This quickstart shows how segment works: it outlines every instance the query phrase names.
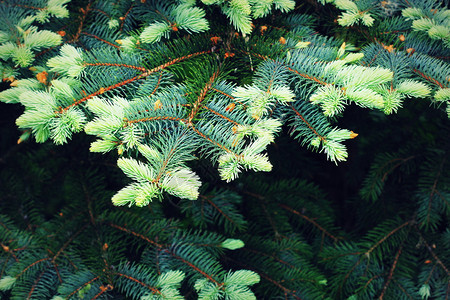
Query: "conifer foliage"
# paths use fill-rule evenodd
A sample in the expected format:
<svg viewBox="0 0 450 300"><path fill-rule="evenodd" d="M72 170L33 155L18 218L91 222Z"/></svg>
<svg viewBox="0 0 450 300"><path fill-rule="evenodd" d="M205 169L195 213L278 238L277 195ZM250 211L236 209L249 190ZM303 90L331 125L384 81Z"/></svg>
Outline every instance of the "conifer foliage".
<svg viewBox="0 0 450 300"><path fill-rule="evenodd" d="M306 1L282 0L139 0L74 1L66 0L0 1L0 72L5 88L0 93L1 107L13 111L21 133L17 146L3 145L0 214L0 297L15 299L331 299L446 299L450 297L450 175L449 170L450 66L450 13L447 0L328 0ZM17 132L10 128L1 131L8 138ZM342 164L350 173L342 176Z"/></svg>

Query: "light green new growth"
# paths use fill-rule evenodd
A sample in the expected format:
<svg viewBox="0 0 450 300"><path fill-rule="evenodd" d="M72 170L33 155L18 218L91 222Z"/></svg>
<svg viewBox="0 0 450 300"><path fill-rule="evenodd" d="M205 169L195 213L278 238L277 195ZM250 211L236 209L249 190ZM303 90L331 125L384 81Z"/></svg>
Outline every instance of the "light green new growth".
<svg viewBox="0 0 450 300"><path fill-rule="evenodd" d="M61 47L61 55L53 57L47 62L47 66L50 67L50 71L51 71L72 77L78 77L81 73L84 67L83 64L83 58L80 50L70 45L67 44Z"/></svg>
<svg viewBox="0 0 450 300"><path fill-rule="evenodd" d="M337 20L338 24L342 26L351 26L357 23L361 22L368 27L372 26L375 19L366 11L360 11L356 3L352 1L348 0L335 0L334 3L336 7L340 9L345 11Z"/></svg>
<svg viewBox="0 0 450 300"><path fill-rule="evenodd" d="M183 300L184 298L180 293L179 289L181 285L181 282L185 279L185 274L181 271L170 271L161 274L158 278L156 285L157 291L159 290L159 293L157 292L150 294L141 297L141 300L161 300L170 299L179 300Z"/></svg>
<svg viewBox="0 0 450 300"><path fill-rule="evenodd" d="M412 29L416 31L426 32L431 39L436 40L442 40L445 47L450 48L450 9L432 9L432 13L424 11L422 8L414 7L408 7L402 10L402 15L407 19L412 21Z"/></svg>
<svg viewBox="0 0 450 300"><path fill-rule="evenodd" d="M231 238L227 239L221 243L221 246L226 249L230 250L234 250L239 249L245 246L244 242L242 240L236 239L229 239Z"/></svg>
<svg viewBox="0 0 450 300"><path fill-rule="evenodd" d="M310 98L311 103L320 105L323 111L324 115L329 116L333 116L340 113L344 110L344 105L346 98L342 90L333 85L326 85L319 88Z"/></svg>
<svg viewBox="0 0 450 300"><path fill-rule="evenodd" d="M406 97L423 98L433 95L436 102L448 102L449 94L443 74L447 66L441 63L433 75L427 68L427 56L417 56L421 60L412 68L419 78L406 78L401 71L391 71L388 64L374 63L362 53L351 53L355 48L341 41L314 41L313 37L295 38L286 32L284 40L277 38L268 42L276 51L259 46L259 39L265 40L263 27L252 33L252 19L266 16L275 9L285 13L295 8L295 2L288 0L240 0L222 1L202 0L204 5L216 5L229 19L232 26L246 36L232 35L232 43L225 42L225 36L213 41L208 33L196 39L199 33L211 30L206 14L209 8L201 9L194 0L172 2L160 10L150 5L141 7L152 10L153 16L138 34L120 33L119 38L105 44L115 48L88 51L67 43L60 47L58 54L32 69L36 77L14 81L15 87L0 93L3 103L22 103L26 111L15 121L20 128L34 135L38 143L50 139L57 144L66 143L74 133L83 131L96 137L89 151L104 153L116 150L119 155L118 165L133 182L118 192L113 198L114 204L143 206L166 193L186 199L196 199L201 185L199 178L186 164L199 154L217 165L220 178L228 182L235 179L245 170L269 172L273 168L265 151L285 123L291 127L292 135L304 145L323 153L334 163L345 160L348 155L344 141L358 136L352 131L335 127L330 119L338 116L351 104L392 114L401 108ZM17 46L7 31L0 30L0 54L24 65L34 60L34 50L62 43L61 35L32 26L36 19L35 14L17 19L19 36L27 47ZM404 16L418 22L415 27L434 31L436 36L445 33L439 26L445 26L448 9L437 11L433 18L423 10L411 7L403 10ZM373 22L365 3L346 0L338 0L333 3L344 12L338 20L342 25ZM255 75L240 85L232 84L227 74L240 71L228 69L228 62L235 55L247 60ZM104 19L104 30L114 32L125 26L115 15ZM65 1L49 1L48 10L61 17ZM380 48L371 57L397 57L397 53ZM17 71L3 67L4 74ZM174 43L166 43L162 38L174 39ZM183 39L178 37L178 31L182 31Z"/></svg>
<svg viewBox="0 0 450 300"><path fill-rule="evenodd" d="M172 12L170 22L167 20L163 22L155 22L149 26L145 27L145 28L140 35L140 40L145 43L152 43L159 42L163 37L168 38L171 31L177 31L181 29L185 30L189 33L197 33L206 31L210 28L208 22L205 18L205 12L203 9L191 6L195 3L184 3L172 8Z"/></svg>
<svg viewBox="0 0 450 300"><path fill-rule="evenodd" d="M71 0L49 0L45 7L35 10L33 15L19 15L20 17L14 20L5 20L3 24L5 27L0 30L0 58L5 61L10 59L18 66L23 67L27 67L31 65L35 58L36 52L42 50L42 48L49 48L57 46L62 43L62 37L57 33L47 30L39 30L37 26L31 26L35 22L44 23L49 21L52 16L58 18L66 18L70 14L64 5Z"/></svg>
<svg viewBox="0 0 450 300"><path fill-rule="evenodd" d="M423 98L429 96L431 92L430 88L424 84L424 83L412 80L406 80L402 82L397 86L397 91L410 97L414 97Z"/></svg>
<svg viewBox="0 0 450 300"><path fill-rule="evenodd" d="M253 285L259 282L260 278L258 274L252 271L246 270L239 270L233 272L231 271L223 277L223 282L220 286L206 279L201 279L197 280L194 286L198 294L199 299L205 300L208 299L219 299L223 298L236 300L241 299L256 300L255 296L249 288L249 286Z"/></svg>
<svg viewBox="0 0 450 300"><path fill-rule="evenodd" d="M434 98L437 101L441 102L446 101L450 101L450 88L442 88L444 89L440 89L435 93Z"/></svg>
<svg viewBox="0 0 450 300"><path fill-rule="evenodd" d="M3 276L0 280L0 291L6 291L11 289L16 282L16 278L9 276Z"/></svg>

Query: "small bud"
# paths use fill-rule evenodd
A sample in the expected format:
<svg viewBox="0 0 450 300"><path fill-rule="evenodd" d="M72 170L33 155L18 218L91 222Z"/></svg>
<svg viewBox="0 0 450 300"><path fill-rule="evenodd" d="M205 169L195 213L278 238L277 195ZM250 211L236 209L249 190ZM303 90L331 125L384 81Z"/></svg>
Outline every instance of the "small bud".
<svg viewBox="0 0 450 300"><path fill-rule="evenodd" d="M353 132L354 131L351 131L350 136L351 139L353 139L358 136L358 134Z"/></svg>
<svg viewBox="0 0 450 300"><path fill-rule="evenodd" d="M226 52L224 56L224 58L232 57L236 55L235 54L230 52Z"/></svg>
<svg viewBox="0 0 450 300"><path fill-rule="evenodd" d="M162 102L158 99L159 100L155 101L154 106L154 110L158 110L162 108L163 107Z"/></svg>
<svg viewBox="0 0 450 300"><path fill-rule="evenodd" d="M17 144L20 144L25 141L30 137L31 133L31 132L32 131L28 130L24 132L23 132L17 141Z"/></svg>
<svg viewBox="0 0 450 300"><path fill-rule="evenodd" d="M232 250L238 249L244 247L244 245L245 245L243 241L239 239L233 239L229 238L222 242L221 245L222 247L227 249Z"/></svg>
<svg viewBox="0 0 450 300"><path fill-rule="evenodd" d="M3 82L4 81L14 82L15 79L14 76L9 76L11 77L3 78Z"/></svg>
<svg viewBox="0 0 450 300"><path fill-rule="evenodd" d="M383 48L387 50L388 52L392 53L394 50L395 49L392 44L388 46L384 45Z"/></svg>
<svg viewBox="0 0 450 300"><path fill-rule="evenodd" d="M267 31L268 27L264 25L260 27L260 30L261 34L264 34L265 31Z"/></svg>
<svg viewBox="0 0 450 300"><path fill-rule="evenodd" d="M215 45L219 44L217 43L222 39L219 37L215 36L210 38L211 42Z"/></svg>
<svg viewBox="0 0 450 300"><path fill-rule="evenodd" d="M234 110L235 106L235 103L230 103L226 108L225 110L230 112Z"/></svg>
<svg viewBox="0 0 450 300"><path fill-rule="evenodd" d="M279 41L281 44L285 44L286 43L286 39L284 37L280 37L279 40Z"/></svg>
<svg viewBox="0 0 450 300"><path fill-rule="evenodd" d="M410 54L410 57L415 51L415 49L413 48L409 48L405 50L407 51L406 52L409 54Z"/></svg>
<svg viewBox="0 0 450 300"><path fill-rule="evenodd" d="M404 42L406 38L405 37L402 33L399 37L399 40L403 42L403 40Z"/></svg>
<svg viewBox="0 0 450 300"><path fill-rule="evenodd" d="M48 73L45 71L41 72L36 75L37 80L43 84L46 84L47 82L47 77Z"/></svg>
<svg viewBox="0 0 450 300"><path fill-rule="evenodd" d="M57 35L58 34L62 37L64 37L66 34L66 32L61 30L62 31L57 31Z"/></svg>

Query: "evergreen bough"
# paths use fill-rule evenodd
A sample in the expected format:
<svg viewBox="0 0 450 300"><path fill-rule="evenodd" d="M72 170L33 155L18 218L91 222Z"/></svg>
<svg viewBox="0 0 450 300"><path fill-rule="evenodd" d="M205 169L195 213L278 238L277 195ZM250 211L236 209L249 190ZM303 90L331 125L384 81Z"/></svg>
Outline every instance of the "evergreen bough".
<svg viewBox="0 0 450 300"><path fill-rule="evenodd" d="M48 146L30 153L26 161L19 156L0 162L16 168L3 174L0 231L1 248L0 295L14 299L166 299L407 299L449 298L450 192L448 121L450 114L450 23L450 13L446 1L392 0L255 1L251 0L106 1L30 0L0 2L0 73L8 88L0 93L0 102L21 104L24 110L15 122L22 132L18 143L33 139ZM266 149L288 143L284 138L288 135L338 165L349 159L349 143L365 151L355 159L367 168L352 175L360 189L338 209L319 186L298 177L313 177L314 163L306 159L291 163L300 168L286 176L240 175L245 170L268 172L277 169ZM111 189L106 178L112 158L130 180L119 191ZM106 153L104 166L98 163L99 154L78 158L58 152L78 143L85 147L88 138L91 152ZM32 196L40 193L60 202L57 215L50 218L44 204ZM346 130L338 122L348 111L365 119ZM395 121L388 121L398 113L402 125L414 128L418 141L397 130ZM411 106L434 107L421 117ZM364 122L375 122L380 128L366 130ZM352 214L353 225L342 221L342 216ZM286 159L280 158L280 169L289 170ZM19 175L26 170L30 175L27 180ZM39 158L52 166L39 165ZM94 138L79 136L81 131Z"/></svg>

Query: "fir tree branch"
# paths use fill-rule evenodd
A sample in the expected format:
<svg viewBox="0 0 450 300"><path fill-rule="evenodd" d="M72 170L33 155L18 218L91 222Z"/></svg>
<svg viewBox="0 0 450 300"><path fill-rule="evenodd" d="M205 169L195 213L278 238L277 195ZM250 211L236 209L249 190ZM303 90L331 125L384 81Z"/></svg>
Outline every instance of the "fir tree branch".
<svg viewBox="0 0 450 300"><path fill-rule="evenodd" d="M310 80L320 84L323 85L327 85L328 83L321 80L315 77L311 76L310 76L307 74L305 74L301 73L294 69L289 67L286 67L288 70L302 77Z"/></svg>
<svg viewBox="0 0 450 300"><path fill-rule="evenodd" d="M212 139L195 128L193 124L188 124L191 129L197 134L204 139L213 144L224 150L229 153L239 156L239 155L234 152L218 142Z"/></svg>
<svg viewBox="0 0 450 300"><path fill-rule="evenodd" d="M223 115L215 110L214 110L206 105L203 105L202 107L216 115L225 120L237 126L237 125L241 125L240 124L233 120L232 120L229 118Z"/></svg>
<svg viewBox="0 0 450 300"><path fill-rule="evenodd" d="M188 121L190 124L197 114L197 113L202 106L202 102L205 98L212 85L219 75L219 69L217 69L209 79L209 80L201 91L197 99L193 104L192 109L189 115Z"/></svg>
<svg viewBox="0 0 450 300"><path fill-rule="evenodd" d="M400 162L394 165L388 170L384 172L382 177L381 180L384 181L385 181L388 175L394 171L392 170L394 170L404 163L405 163L411 159L415 158L417 156L410 156L406 158L396 158L386 162L386 163L379 168L380 172L381 171L387 166L392 163L396 161L400 161Z"/></svg>
<svg viewBox="0 0 450 300"><path fill-rule="evenodd" d="M19 262L19 260L16 255L15 255L13 251L15 250L12 250L7 246L1 242L0 241L0 245L4 251L8 253L14 258L16 262Z"/></svg>
<svg viewBox="0 0 450 300"><path fill-rule="evenodd" d="M200 55L205 54L210 52L210 50L204 51L194 53L184 56L173 59L159 66L128 79L107 87L102 87L97 91L86 96L63 108L56 112L57 113L61 114L69 109L78 105L86 101L107 91L113 90L117 88L121 87L130 83L144 78L154 73L162 70L178 62Z"/></svg>
<svg viewBox="0 0 450 300"><path fill-rule="evenodd" d="M143 78L145 73L144 74L140 74L136 76L107 87L106 88L102 87L98 90L97 91L86 96L63 108L62 106L58 111L54 113L61 114L73 107L77 106L86 101L94 97L102 94L107 91L116 89L117 88L121 87L135 81Z"/></svg>
<svg viewBox="0 0 450 300"><path fill-rule="evenodd" d="M433 197L435 193L439 195L441 199L445 201L444 197L442 197L436 187L441 175L442 170L446 159L446 157L444 157L439 167L439 169L435 179L431 188L431 191L428 199L428 203L427 215L426 219L428 224L430 221L430 216L431 212L432 204Z"/></svg>
<svg viewBox="0 0 450 300"><path fill-rule="evenodd" d="M150 286L139 280L138 279L128 275L116 272L112 274L119 276L119 277L123 277L131 281L135 282L148 289L152 291L153 294L158 294L164 297L163 292L158 289Z"/></svg>
<svg viewBox="0 0 450 300"><path fill-rule="evenodd" d="M214 274L212 275L208 274L192 263L188 261L177 255L168 249L163 249L162 251L169 254L178 260L179 260L190 267L195 271L199 273L210 281L219 286L223 285L223 283L219 283L218 281L213 278Z"/></svg>
<svg viewBox="0 0 450 300"><path fill-rule="evenodd" d="M101 296L103 293L113 290L113 286L109 284L105 286L103 285L99 286L100 292L95 295L91 300L94 300Z"/></svg>
<svg viewBox="0 0 450 300"><path fill-rule="evenodd" d="M403 241L398 250L395 257L387 279L384 285L381 293L378 299L381 300L382 300L387 289L392 279L394 271L397 265L399 257L402 251L404 245L404 241Z"/></svg>
<svg viewBox="0 0 450 300"><path fill-rule="evenodd" d="M42 270L35 280L28 295L26 299L27 300L31 299L33 293L35 289L37 284L38 284L46 270Z"/></svg>
<svg viewBox="0 0 450 300"><path fill-rule="evenodd" d="M276 239L277 237L278 239L281 235L278 230L272 217L269 213L265 204L266 202L264 199L262 204L261 202L261 205L266 216L271 226L273 231L274 231Z"/></svg>
<svg viewBox="0 0 450 300"><path fill-rule="evenodd" d="M436 265L435 263L430 271L428 276L425 282L424 283L424 284L428 284L436 267L437 267L437 263Z"/></svg>
<svg viewBox="0 0 450 300"><path fill-rule="evenodd" d="M294 290L292 290L284 286L279 282L272 278L268 275L263 272L256 270L242 262L236 260L229 257L226 259L234 262L240 265L246 269L254 271L258 273L258 275L265 279L277 287L283 292L285 299L288 299L288 295L290 295L295 298L293 299L299 300L303 300L295 294L297 292Z"/></svg>
<svg viewBox="0 0 450 300"><path fill-rule="evenodd" d="M68 295L67 295L66 299L69 299L74 295L84 288L97 280L101 279L100 278L100 276L97 276L92 279L84 283Z"/></svg>
<svg viewBox="0 0 450 300"><path fill-rule="evenodd" d="M285 287L279 282L271 278L266 274L262 272L258 272L259 275L263 278L270 282L282 290L286 300L289 294L290 295L295 298L293 299L301 300L303 300L295 294L296 292L295 290L291 290Z"/></svg>
<svg viewBox="0 0 450 300"><path fill-rule="evenodd" d="M103 39L96 35L89 33L85 32L81 32L80 35L83 35L91 37L104 43L117 49L120 49L120 46L114 44L108 41Z"/></svg>
<svg viewBox="0 0 450 300"><path fill-rule="evenodd" d="M370 253L391 236L404 227L413 223L414 222L410 220L402 224L391 231L376 243L367 251L366 250L365 255L370 255Z"/></svg>
<svg viewBox="0 0 450 300"><path fill-rule="evenodd" d="M58 280L61 284L63 281L60 274L58 267L59 266L55 263L52 263L53 266L57 275L58 279Z"/></svg>
<svg viewBox="0 0 450 300"><path fill-rule="evenodd" d="M356 268L361 262L363 260L364 256L361 255L350 270L346 273L342 281L339 285L338 290L339 295L342 295L342 290L345 284L350 277L350 276Z"/></svg>
<svg viewBox="0 0 450 300"><path fill-rule="evenodd" d="M189 122L188 121L187 119L180 118L168 116L156 116L154 117L148 117L139 119L131 120L126 119L124 120L125 122L124 127L125 127L131 124L145 122L157 120L169 120L178 122L179 121L185 123Z"/></svg>
<svg viewBox="0 0 450 300"><path fill-rule="evenodd" d="M274 255L269 254L259 251L245 247L241 250L246 251L262 256L264 256L270 258L274 261L282 264L290 268L290 269L294 269L300 271L301 271L299 268L292 264ZM301 278L297 279L291 279L305 282L309 282L314 284L317 283L315 280L311 279L306 279ZM280 252L287 250L290 250L288 249L281 249Z"/></svg>
<svg viewBox="0 0 450 300"><path fill-rule="evenodd" d="M199 273L209 280L219 286L219 282L214 279L213 276L215 275L210 275L208 274L192 263L184 259L168 249L164 249L164 246L155 242L151 240L147 237L141 234L128 229L118 225L111 223L109 223L109 225L115 228L133 235L142 239L146 241L152 245L157 247L161 251L171 255L172 256L176 259L182 262L190 267L195 271Z"/></svg>
<svg viewBox="0 0 450 300"><path fill-rule="evenodd" d="M336 242L340 239L337 237L336 237L330 233L324 228L316 222L310 218L294 209L284 204L278 204L278 206L305 219L307 221L312 224L325 234L334 240L334 242Z"/></svg>
<svg viewBox="0 0 450 300"><path fill-rule="evenodd" d="M102 10L98 8L92 8L91 11L95 11L100 13L107 17L109 20L111 17L111 16L103 10Z"/></svg>
<svg viewBox="0 0 450 300"><path fill-rule="evenodd" d="M312 126L309 122L307 122L305 118L300 114L300 112L295 109L293 105L289 103L288 105L294 112L302 121L302 122L306 124L311 131L322 141L326 141L326 139L325 137L320 135Z"/></svg>
<svg viewBox="0 0 450 300"><path fill-rule="evenodd" d="M160 75L159 77L156 85L154 89L150 95L150 97L155 94L158 89L159 89L163 74L163 70L160 71Z"/></svg>
<svg viewBox="0 0 450 300"><path fill-rule="evenodd" d="M408 292L395 278L391 279L394 281L403 293L407 296L408 296L408 298L412 300L414 299L413 295L412 295L409 293Z"/></svg>
<svg viewBox="0 0 450 300"><path fill-rule="evenodd" d="M6 3L8 5L17 6L15 7L20 7L28 9L37 10L44 10L44 8L28 5L21 4L17 3L11 3L8 1L1 1L2 3Z"/></svg>
<svg viewBox="0 0 450 300"><path fill-rule="evenodd" d="M81 16L79 16L80 23L77 29L76 33L73 37L70 42L76 42L78 41L84 25L85 19L86 21L87 16L91 10L91 6L92 4L91 0L89 0L89 1L86 7L84 8L80 8L81 14L82 12Z"/></svg>
<svg viewBox="0 0 450 300"><path fill-rule="evenodd" d="M437 80L438 79L433 78L414 68L413 67L412 71L417 74L419 75L428 81L440 87L440 88L444 88L447 87L447 86Z"/></svg>
<svg viewBox="0 0 450 300"><path fill-rule="evenodd" d="M436 261L446 273L448 277L449 275L450 277L450 272L449 270L444 264L441 259L437 256L433 250L433 249L428 243L422 234L419 228L415 225L416 232L418 233L421 238L427 249Z"/></svg>
<svg viewBox="0 0 450 300"><path fill-rule="evenodd" d="M211 87L211 89L231 99L234 101L235 101L244 106L245 106L244 104L239 101L235 100L235 96L234 98L232 95L225 93L225 92L214 87Z"/></svg>
<svg viewBox="0 0 450 300"><path fill-rule="evenodd" d="M88 227L88 224L86 224L83 226L76 232L72 235L70 237L63 245L54 256L51 261L53 263L55 263L56 260L59 256L67 247L82 231L87 227Z"/></svg>
<svg viewBox="0 0 450 300"><path fill-rule="evenodd" d="M233 221L234 220L222 211L210 198L211 197L203 196L205 195L200 195L201 200L202 198L202 203L205 200L209 203L222 215L231 223L235 224L236 228L237 227L239 226Z"/></svg>
<svg viewBox="0 0 450 300"><path fill-rule="evenodd" d="M164 246L150 239L144 235L133 231L124 227L117 225L113 223L109 223L109 226L118 229L127 233L135 236L141 239L158 248L159 249L163 249L164 247Z"/></svg>
<svg viewBox="0 0 450 300"><path fill-rule="evenodd" d="M131 11L134 7L134 3L132 3L129 8L126 12L124 16L121 18L119 18L121 23L120 22L120 27L119 31L123 32L123 27L125 23L126 19L130 13Z"/></svg>
<svg viewBox="0 0 450 300"><path fill-rule="evenodd" d="M32 267L45 261L48 261L52 259L53 258L47 257L43 258L42 258L36 261L35 261L22 270L19 274L14 277L18 278L23 275L26 271Z"/></svg>

